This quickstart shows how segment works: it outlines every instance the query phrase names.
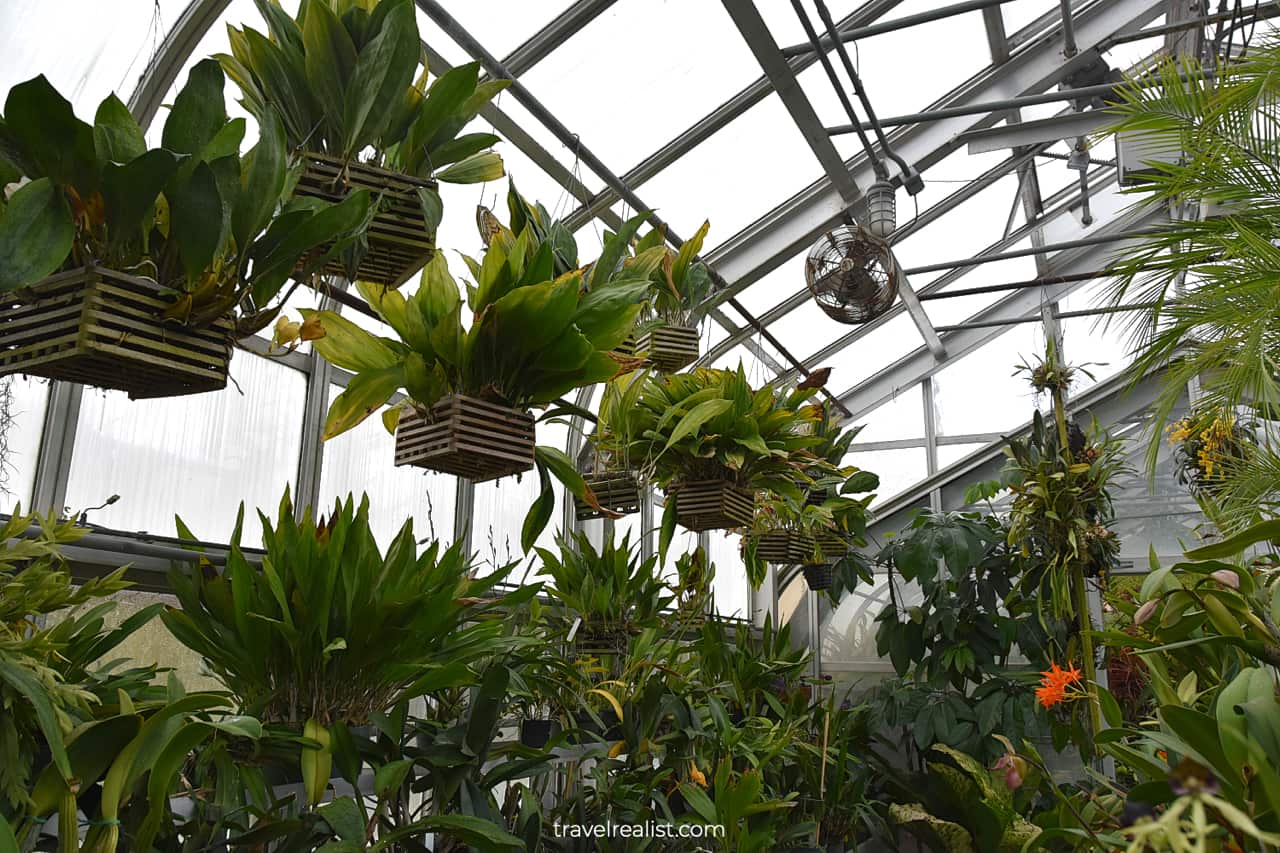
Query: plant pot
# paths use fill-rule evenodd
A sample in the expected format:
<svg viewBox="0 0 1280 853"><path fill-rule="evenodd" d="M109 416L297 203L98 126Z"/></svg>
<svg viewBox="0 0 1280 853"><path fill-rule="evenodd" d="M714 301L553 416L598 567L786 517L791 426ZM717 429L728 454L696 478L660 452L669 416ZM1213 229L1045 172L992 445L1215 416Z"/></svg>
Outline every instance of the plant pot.
<svg viewBox="0 0 1280 853"><path fill-rule="evenodd" d="M356 279L396 287L404 283L425 265L434 254L435 233L429 229L417 193L423 189L436 190L436 181L408 176L367 164L345 162L339 159L312 152L303 152L302 157L304 168L295 190L295 197L315 198L331 203L340 202L354 190L369 189L374 198L375 211L366 233L367 250L356 271ZM340 257L334 257L320 270L320 274L347 277L348 273ZM320 247L315 251L322 254L328 247Z"/></svg>
<svg viewBox="0 0 1280 853"><path fill-rule="evenodd" d="M621 655L627 652L629 641L629 634L624 629L596 628L589 628L583 624L573 641L573 649L579 657L596 657L606 655Z"/></svg>
<svg viewBox="0 0 1280 853"><path fill-rule="evenodd" d="M536 749L542 749L550 739L553 727L553 721L549 719L523 719L520 723L519 737L521 744Z"/></svg>
<svg viewBox="0 0 1280 853"><path fill-rule="evenodd" d="M639 511L641 503L641 490L636 477L630 472L607 472L599 475L585 477L586 482L595 495L597 502L603 509L625 515L631 514ZM605 514L575 496L575 515L578 520L588 520L603 517Z"/></svg>
<svg viewBox="0 0 1280 853"><path fill-rule="evenodd" d="M611 709L604 709L598 714L603 726L594 719L588 713L581 711L574 713L575 728L582 734L598 736L594 738L575 736L574 743L594 743L597 739L607 741L617 741L622 739L621 723L615 711Z"/></svg>
<svg viewBox="0 0 1280 853"><path fill-rule="evenodd" d="M637 338L634 353L637 357L646 358L660 373L674 373L696 361L700 352L700 337L697 328L676 326L658 325L641 332Z"/></svg>
<svg viewBox="0 0 1280 853"><path fill-rule="evenodd" d="M790 530L771 530L759 535L755 541L755 549L757 557L765 562L782 565L799 564L813 557L814 539L806 534Z"/></svg>
<svg viewBox="0 0 1280 853"><path fill-rule="evenodd" d="M828 531L814 533L813 540L824 556L834 560L842 557L847 554L850 548L849 542L843 537L836 533Z"/></svg>
<svg viewBox="0 0 1280 853"><path fill-rule="evenodd" d="M196 329L165 321L160 317L172 302L153 281L91 265L51 276L33 285L0 296L0 375L19 373L126 392L131 399L170 397L219 390L226 386L234 326L229 318L221 318L206 328Z"/></svg>
<svg viewBox="0 0 1280 853"><path fill-rule="evenodd" d="M626 358L632 358L636 356L637 336L633 331L619 344L614 348L613 352L619 356Z"/></svg>
<svg viewBox="0 0 1280 853"><path fill-rule="evenodd" d="M832 565L828 563L806 564L802 569L806 582L810 590L823 591L831 589L834 582L834 573Z"/></svg>
<svg viewBox="0 0 1280 853"><path fill-rule="evenodd" d="M673 485L667 491L668 497L677 500L676 516L679 524L689 530L697 532L716 529L728 529L750 525L754 511L754 495L750 490L739 487L727 480L716 479L687 482Z"/></svg>
<svg viewBox="0 0 1280 853"><path fill-rule="evenodd" d="M396 433L395 462L397 466L413 466L455 475L477 482L491 480L533 469L535 433L533 418L529 413L461 395L450 395L435 403L430 421L411 410L402 411Z"/></svg>

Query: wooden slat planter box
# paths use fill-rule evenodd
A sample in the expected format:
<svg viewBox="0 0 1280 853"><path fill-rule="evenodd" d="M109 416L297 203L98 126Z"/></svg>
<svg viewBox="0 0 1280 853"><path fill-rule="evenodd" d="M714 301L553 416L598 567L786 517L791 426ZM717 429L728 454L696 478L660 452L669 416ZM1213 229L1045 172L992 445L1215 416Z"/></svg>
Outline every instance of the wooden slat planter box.
<svg viewBox="0 0 1280 853"><path fill-rule="evenodd" d="M699 357L700 341L698 330L693 328L670 326L655 326L641 333L636 340L635 355L649 360L658 371L665 373L674 373L694 362Z"/></svg>
<svg viewBox="0 0 1280 853"><path fill-rule="evenodd" d="M29 287L0 295L0 376L18 373L124 391L133 399L169 397L219 390L226 386L234 330L230 318L222 318L205 328L193 329L161 318L172 301L155 282L92 265L53 275Z"/></svg>
<svg viewBox="0 0 1280 853"><path fill-rule="evenodd" d="M822 591L831 589L834 583L834 572L833 567L830 563L804 564L802 571L809 590Z"/></svg>
<svg viewBox="0 0 1280 853"><path fill-rule="evenodd" d="M641 502L641 493L639 484L635 476L626 471L585 477L587 484L595 494L598 503L603 509L624 515L632 514L639 511ZM603 513L581 500L575 497L575 513L578 520L588 520L603 517Z"/></svg>
<svg viewBox="0 0 1280 853"><path fill-rule="evenodd" d="M815 533L814 539L825 558L838 559L843 557L848 553L850 546L848 541L839 534L832 532Z"/></svg>
<svg viewBox="0 0 1280 853"><path fill-rule="evenodd" d="M324 155L308 152L303 154L304 168L295 191L296 196L320 199L332 203L340 202L353 190L370 189L377 209L367 231L368 249L358 267L356 278L393 287L403 284L424 266L434 254L435 233L429 231L418 197L418 189L436 189L436 182L404 175L367 164L349 163ZM319 271L323 274L345 277L347 273L340 257L334 257Z"/></svg>
<svg viewBox="0 0 1280 853"><path fill-rule="evenodd" d="M575 637L573 643L574 650L580 656L622 655L627 652L629 641L629 633L623 629L593 628L583 626Z"/></svg>
<svg viewBox="0 0 1280 853"><path fill-rule="evenodd" d="M413 466L455 475L479 482L528 471L534 467L535 430L533 417L529 413L461 395L450 395L437 402L432 411L432 420L426 420L411 410L403 411L396 431L395 462L397 466Z"/></svg>
<svg viewBox="0 0 1280 853"><path fill-rule="evenodd" d="M677 522L688 530L699 532L706 530L735 528L750 525L754 511L754 495L750 490L741 488L726 480L703 480L680 484L668 490L668 494L677 500Z"/></svg>
<svg viewBox="0 0 1280 853"><path fill-rule="evenodd" d="M613 352L620 356L627 357L634 357L636 353L637 339L636 334L633 332L621 343L614 348Z"/></svg>
<svg viewBox="0 0 1280 853"><path fill-rule="evenodd" d="M758 536L756 542L756 556L765 562L783 565L799 564L813 558L814 540L806 534L789 530L772 530Z"/></svg>

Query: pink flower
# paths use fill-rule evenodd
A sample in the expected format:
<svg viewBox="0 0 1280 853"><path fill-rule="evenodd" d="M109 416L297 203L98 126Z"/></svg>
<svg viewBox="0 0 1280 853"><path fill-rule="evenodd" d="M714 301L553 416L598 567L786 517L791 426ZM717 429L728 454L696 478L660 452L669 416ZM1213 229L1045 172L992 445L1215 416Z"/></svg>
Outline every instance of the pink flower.
<svg viewBox="0 0 1280 853"><path fill-rule="evenodd" d="M1017 789L1023 784L1026 765L1025 760L1011 753L1007 753L999 758L995 763L992 770L1005 770L1004 780L1007 787L1011 790Z"/></svg>
<svg viewBox="0 0 1280 853"><path fill-rule="evenodd" d="M1148 621L1156 611L1159 603L1159 599L1153 599L1144 603L1136 612L1133 620L1135 625L1141 625Z"/></svg>
<svg viewBox="0 0 1280 853"><path fill-rule="evenodd" d="M1212 573L1211 576L1221 584L1238 590L1240 585L1240 580L1238 575L1235 571L1228 569L1222 569Z"/></svg>

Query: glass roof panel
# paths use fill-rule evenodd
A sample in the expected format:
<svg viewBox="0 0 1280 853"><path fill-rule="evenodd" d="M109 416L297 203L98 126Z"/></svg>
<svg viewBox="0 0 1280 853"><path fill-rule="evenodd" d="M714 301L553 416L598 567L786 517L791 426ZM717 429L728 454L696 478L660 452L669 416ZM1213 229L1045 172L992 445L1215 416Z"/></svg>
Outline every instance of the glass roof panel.
<svg viewBox="0 0 1280 853"><path fill-rule="evenodd" d="M847 389L867 379L905 355L923 346L923 340L910 317L904 312L892 318L844 348L823 363L834 368L833 382L842 389Z"/></svg>
<svg viewBox="0 0 1280 853"><path fill-rule="evenodd" d="M703 248L709 252L795 193L796 188L806 186L820 177L823 171L777 95L769 96L645 184L639 195L681 236L687 238L707 219L712 224Z"/></svg>
<svg viewBox="0 0 1280 853"><path fill-rule="evenodd" d="M881 119L922 110L956 87L961 82L989 65L991 60L981 14L972 12L874 35L849 43L849 53L877 116ZM849 119L821 63L816 63L799 74L799 82L825 126L849 124ZM938 4L929 0L909 0L898 6L893 18L935 9ZM858 134L844 134L836 138L842 154L848 158L862 150ZM838 56L832 53L832 61L858 115L865 118L865 112L852 91ZM945 57L945 73L921 73L921 65L929 62L928 57ZM811 15L819 28L820 20Z"/></svg>
<svg viewBox="0 0 1280 853"><path fill-rule="evenodd" d="M1056 0L1016 0L1016 2L1004 2L1001 7L1006 33L1011 36L1033 22L1038 18L1051 12L1060 5Z"/></svg>
<svg viewBox="0 0 1280 853"><path fill-rule="evenodd" d="M570 5L566 0L545 0L534 4L526 0L487 0L483 3L450 3L448 9L451 15L494 56L504 58Z"/></svg>
<svg viewBox="0 0 1280 853"><path fill-rule="evenodd" d="M99 102L114 90L126 102L138 78L187 4L182 0L123 3L76 3L73 11L64 3L50 3L39 0L6 0L0 6L0 31L4 36L4 50L0 54L0 92L6 92L15 84L43 73L58 90L74 104L81 118L91 118Z"/></svg>
<svg viewBox="0 0 1280 853"><path fill-rule="evenodd" d="M876 499L872 504L873 510L927 477L927 462L925 448L911 448L853 452L846 455L844 462L875 473L880 478L880 486L876 493Z"/></svg>
<svg viewBox="0 0 1280 853"><path fill-rule="evenodd" d="M680 3L678 18L672 6L657 6L648 0L622 0L577 33L522 78L528 89L617 174L621 174L760 76L760 68L719 2L708 1ZM619 50L620 45L637 45L635 51Z"/></svg>
<svg viewBox="0 0 1280 853"><path fill-rule="evenodd" d="M1018 324L975 351L946 366L933 377L934 406L938 435L962 435L1000 432L1028 421L1035 405L1034 395L1023 374L1015 375L1015 366L1044 353L1045 339L1041 324ZM981 405L975 399L975 389L981 389Z"/></svg>
<svg viewBox="0 0 1280 853"><path fill-rule="evenodd" d="M917 384L901 391L893 398L857 420L862 427L852 446L855 450L860 444L907 439L921 439L925 436L921 387Z"/></svg>

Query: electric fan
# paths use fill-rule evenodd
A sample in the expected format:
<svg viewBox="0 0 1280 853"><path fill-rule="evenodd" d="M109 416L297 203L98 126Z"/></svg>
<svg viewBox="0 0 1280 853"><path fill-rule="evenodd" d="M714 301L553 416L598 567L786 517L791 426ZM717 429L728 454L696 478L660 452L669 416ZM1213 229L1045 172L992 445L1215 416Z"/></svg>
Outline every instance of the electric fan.
<svg viewBox="0 0 1280 853"><path fill-rule="evenodd" d="M807 257L805 270L808 287L821 309L837 322L853 325L864 324L880 316L892 307L897 294L897 278L890 248L885 241L857 226L843 226L827 232L814 244Z"/></svg>

